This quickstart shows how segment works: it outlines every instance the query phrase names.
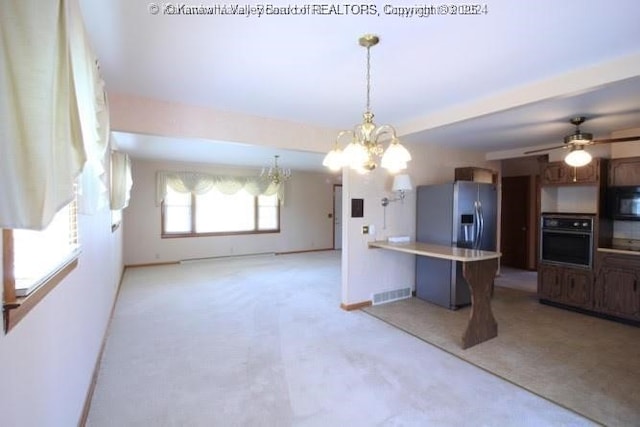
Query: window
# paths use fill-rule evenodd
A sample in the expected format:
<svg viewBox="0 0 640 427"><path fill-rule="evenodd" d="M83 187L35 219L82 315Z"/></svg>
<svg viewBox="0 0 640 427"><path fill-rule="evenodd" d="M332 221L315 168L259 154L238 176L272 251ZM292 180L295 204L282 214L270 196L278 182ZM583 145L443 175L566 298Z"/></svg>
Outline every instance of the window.
<svg viewBox="0 0 640 427"><path fill-rule="evenodd" d="M75 200L58 212L46 229L39 231L16 229L3 230L3 247L4 325L6 332L14 325L39 301L77 265L77 259L79 252L77 218L77 204Z"/></svg>
<svg viewBox="0 0 640 427"><path fill-rule="evenodd" d="M162 237L182 237L208 235L248 234L258 233L279 232L279 203L276 194L268 196L263 195L253 196L243 189L232 195L225 194L214 188L204 194L180 193L167 186L167 190L162 206Z"/></svg>

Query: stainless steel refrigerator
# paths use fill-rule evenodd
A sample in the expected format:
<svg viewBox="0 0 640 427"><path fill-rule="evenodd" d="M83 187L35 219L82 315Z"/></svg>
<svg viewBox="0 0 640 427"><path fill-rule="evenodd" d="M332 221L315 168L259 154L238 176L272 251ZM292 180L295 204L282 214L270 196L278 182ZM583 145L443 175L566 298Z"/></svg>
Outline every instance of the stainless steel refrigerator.
<svg viewBox="0 0 640 427"><path fill-rule="evenodd" d="M416 241L492 251L496 251L497 209L497 191L495 185L468 181L455 181L457 182L438 185L417 186L417 214ZM416 262L416 293L417 297L450 309L456 309L471 303L469 286L463 276L461 262L418 256Z"/></svg>

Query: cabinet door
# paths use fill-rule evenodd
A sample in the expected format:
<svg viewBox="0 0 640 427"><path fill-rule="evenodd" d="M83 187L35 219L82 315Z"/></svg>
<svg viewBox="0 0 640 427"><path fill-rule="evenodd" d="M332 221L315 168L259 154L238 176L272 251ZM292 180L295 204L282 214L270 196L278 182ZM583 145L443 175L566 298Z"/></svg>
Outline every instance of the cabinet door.
<svg viewBox="0 0 640 427"><path fill-rule="evenodd" d="M542 184L559 184L566 183L568 179L567 173L568 171L564 162L552 162L543 165L541 174L542 178Z"/></svg>
<svg viewBox="0 0 640 427"><path fill-rule="evenodd" d="M611 186L640 186L640 157L635 157L631 158L624 158L611 160L609 176L609 181Z"/></svg>
<svg viewBox="0 0 640 427"><path fill-rule="evenodd" d="M599 311L616 316L638 320L640 320L640 292L636 270L613 267L607 267L606 265L599 269L598 279L596 285L595 308Z"/></svg>
<svg viewBox="0 0 640 427"><path fill-rule="evenodd" d="M595 159L590 163L582 167L573 167L567 166L571 171L571 182L582 183L597 183L599 179L599 159Z"/></svg>
<svg viewBox="0 0 640 427"><path fill-rule="evenodd" d="M592 292L593 276L592 272L587 270L567 269L565 272L563 283L563 290L564 302L567 304L587 309L592 308Z"/></svg>
<svg viewBox="0 0 640 427"><path fill-rule="evenodd" d="M562 275L560 270L557 266L542 264L540 262L538 272L538 294L539 298L546 299L557 302L561 302L562 298Z"/></svg>

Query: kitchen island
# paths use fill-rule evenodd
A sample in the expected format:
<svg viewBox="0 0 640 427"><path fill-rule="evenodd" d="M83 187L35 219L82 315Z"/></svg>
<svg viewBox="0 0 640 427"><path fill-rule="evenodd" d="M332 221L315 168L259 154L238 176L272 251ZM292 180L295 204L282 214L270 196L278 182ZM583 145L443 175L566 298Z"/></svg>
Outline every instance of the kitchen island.
<svg viewBox="0 0 640 427"><path fill-rule="evenodd" d="M369 242L369 248L378 248L423 256L432 257L454 261L463 262L463 275L470 287L472 303L470 317L465 331L462 337L462 349L468 348L497 336L497 324L493 315L490 302L493 281L496 275L498 267L498 260L502 254L496 252L477 250L418 242L398 243L390 243L386 241Z"/></svg>

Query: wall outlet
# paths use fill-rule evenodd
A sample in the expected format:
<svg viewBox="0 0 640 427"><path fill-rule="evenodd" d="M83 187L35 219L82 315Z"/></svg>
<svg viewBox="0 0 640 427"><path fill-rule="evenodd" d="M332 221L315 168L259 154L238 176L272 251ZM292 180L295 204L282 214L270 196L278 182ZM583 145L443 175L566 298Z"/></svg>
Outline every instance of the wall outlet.
<svg viewBox="0 0 640 427"><path fill-rule="evenodd" d="M369 226L367 225L363 225L362 228L362 234L369 234Z"/></svg>

